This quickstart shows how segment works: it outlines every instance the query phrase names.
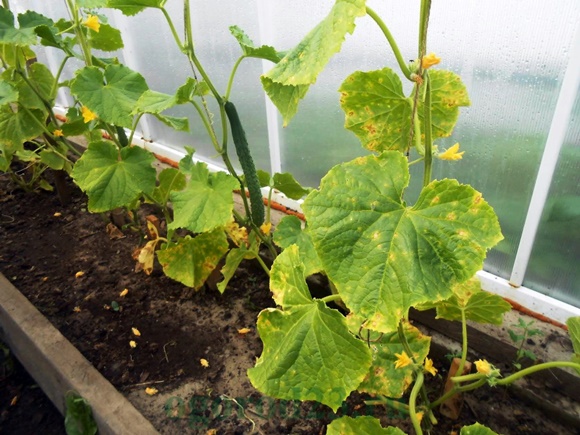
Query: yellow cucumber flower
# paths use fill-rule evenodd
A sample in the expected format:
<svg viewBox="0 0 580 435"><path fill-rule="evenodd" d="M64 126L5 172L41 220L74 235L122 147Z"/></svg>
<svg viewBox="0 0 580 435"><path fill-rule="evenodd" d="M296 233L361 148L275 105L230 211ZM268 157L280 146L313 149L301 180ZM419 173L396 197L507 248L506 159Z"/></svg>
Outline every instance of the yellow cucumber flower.
<svg viewBox="0 0 580 435"><path fill-rule="evenodd" d="M63 135L63 131L59 129L57 129L53 131L53 135L56 137L62 137Z"/></svg>
<svg viewBox="0 0 580 435"><path fill-rule="evenodd" d="M441 62L441 58L438 57L433 53L430 54L425 56L423 56L421 63L423 69L427 69L431 67L432 66L439 64Z"/></svg>
<svg viewBox="0 0 580 435"><path fill-rule="evenodd" d="M99 20L97 16L93 15L89 15L85 21L83 23L84 26L96 32L99 32L100 26Z"/></svg>
<svg viewBox="0 0 580 435"><path fill-rule="evenodd" d="M266 222L260 226L261 231L266 235L269 235L271 230L271 224L270 222Z"/></svg>
<svg viewBox="0 0 580 435"><path fill-rule="evenodd" d="M395 367L396 369L404 367L408 365L412 364L412 359L407 355L405 351L404 350L401 354L395 353L396 358L397 356L397 361L395 361Z"/></svg>
<svg viewBox="0 0 580 435"><path fill-rule="evenodd" d="M418 419L419 423L422 421L424 414L424 412L422 411L416 413L417 421Z"/></svg>
<svg viewBox="0 0 580 435"><path fill-rule="evenodd" d="M88 123L93 120L97 118L97 115L85 106L82 106L81 111L84 121L84 123Z"/></svg>
<svg viewBox="0 0 580 435"><path fill-rule="evenodd" d="M433 362L430 358L426 358L425 361L424 366L424 370L434 376L436 375L437 371L437 369L433 366Z"/></svg>
<svg viewBox="0 0 580 435"><path fill-rule="evenodd" d="M486 360L479 360L474 362L478 373L484 374L488 377L492 372L493 368L491 364Z"/></svg>
<svg viewBox="0 0 580 435"><path fill-rule="evenodd" d="M444 152L442 153L437 155L437 158L444 160L461 160L464 153L464 151L460 152L458 152L460 146L458 142Z"/></svg>

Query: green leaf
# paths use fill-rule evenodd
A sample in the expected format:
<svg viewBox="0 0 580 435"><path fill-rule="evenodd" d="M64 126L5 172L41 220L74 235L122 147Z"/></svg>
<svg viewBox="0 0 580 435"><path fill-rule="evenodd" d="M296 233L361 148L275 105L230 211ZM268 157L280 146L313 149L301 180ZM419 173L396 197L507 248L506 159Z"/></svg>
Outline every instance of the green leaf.
<svg viewBox="0 0 580 435"><path fill-rule="evenodd" d="M503 314L511 310L511 305L501 297L481 290L481 284L477 277L473 278L463 283L458 284L453 287L453 296L447 300L436 303L437 313L437 318L441 318L451 320L462 321L462 311L464 311L466 319L481 323L488 323L497 325L501 325L503 321Z"/></svg>
<svg viewBox="0 0 580 435"><path fill-rule="evenodd" d="M391 398L401 398L414 379L412 365L395 369L396 353L401 354L405 349L400 340L397 332L387 334L380 335L376 333L370 336L370 347L372 355L372 364L365 378L357 390L362 392L366 392L373 395L378 394ZM405 335L416 361L420 362L424 361L429 352L431 338L423 335L418 329L407 323L404 329ZM362 334L363 340L367 331L363 329ZM352 320L348 319L349 325Z"/></svg>
<svg viewBox="0 0 580 435"><path fill-rule="evenodd" d="M152 115L154 116L166 125L172 128L177 131L185 131L185 132L189 131L189 122L188 118L184 117L176 117L158 114Z"/></svg>
<svg viewBox="0 0 580 435"><path fill-rule="evenodd" d="M497 433L485 426L478 423L468 426L463 426L460 432L460 435L498 435Z"/></svg>
<svg viewBox="0 0 580 435"><path fill-rule="evenodd" d="M273 187L284 194L289 198L297 200L300 199L311 191L311 189L307 189L301 186L291 173L275 173L273 177L274 183Z"/></svg>
<svg viewBox="0 0 580 435"><path fill-rule="evenodd" d="M43 63L34 63L29 67L28 84L20 75L15 82L19 93L18 102L23 106L29 109L37 109L45 111L47 110L42 100L43 99L52 104L56 95L56 89L54 86L55 79L50 70ZM30 85L34 86L35 92Z"/></svg>
<svg viewBox="0 0 580 435"><path fill-rule="evenodd" d="M257 174L260 185L260 187L270 187L271 177L269 173L263 170L259 169L256 170Z"/></svg>
<svg viewBox="0 0 580 435"><path fill-rule="evenodd" d="M258 47L256 47L252 40L248 37L242 29L234 25L229 28L231 33L237 40L245 56L250 57L268 60L274 63L279 62L284 57L285 53L277 52L274 47L265 45Z"/></svg>
<svg viewBox="0 0 580 435"><path fill-rule="evenodd" d="M354 20L366 14L365 0L336 0L334 5L329 14L293 49L268 72L262 76L262 82L265 90L283 116L285 126L297 111L298 101L304 97L310 85L316 81L318 75L324 68L332 56L339 51L347 34L353 32L355 27Z"/></svg>
<svg viewBox="0 0 580 435"><path fill-rule="evenodd" d="M229 246L225 232L220 227L213 231L204 233L194 238L187 236L179 240L179 242L157 252L158 259L164 271L167 276L197 290L201 287L227 251Z"/></svg>
<svg viewBox="0 0 580 435"><path fill-rule="evenodd" d="M97 433L98 428L93 416L90 404L76 392L72 391L68 391L65 396L66 411L65 416L65 428L67 435L93 435Z"/></svg>
<svg viewBox="0 0 580 435"><path fill-rule="evenodd" d="M409 145L412 111L412 101L404 95L401 81L396 73L387 67L381 70L366 72L357 71L345 79L339 90L341 94L341 106L345 114L345 128L349 129L360 139L363 146L370 151L381 152L387 150L405 150Z"/></svg>
<svg viewBox="0 0 580 435"><path fill-rule="evenodd" d="M34 29L40 26L53 26L53 20L45 16L34 11L29 10L25 12L18 15L18 21L21 29Z"/></svg>
<svg viewBox="0 0 580 435"><path fill-rule="evenodd" d="M32 45L36 43L37 38L33 27L26 27L18 29L15 26L13 13L9 10L4 8L0 8L0 43L15 44L13 45L21 46Z"/></svg>
<svg viewBox="0 0 580 435"><path fill-rule="evenodd" d="M158 178L159 182L157 187L153 191L152 198L160 204L164 205L168 202L170 193L173 191L179 191L184 189L186 185L186 179L185 175L175 168L167 168L160 172Z"/></svg>
<svg viewBox="0 0 580 435"><path fill-rule="evenodd" d="M154 8L163 8L167 0L107 0L107 7L118 9L125 15L130 16L134 15L140 12L149 7Z"/></svg>
<svg viewBox="0 0 580 435"><path fill-rule="evenodd" d="M573 345L574 353L572 360L574 362L580 364L580 317L570 317L566 323L568 327L568 331ZM576 369L579 374L580 374L580 369Z"/></svg>
<svg viewBox="0 0 580 435"><path fill-rule="evenodd" d="M302 305L310 305L313 301L306 283L305 278L306 278L304 265L297 245L292 245L286 249L277 257L272 266L270 276L270 288L273 294L273 298L276 303L284 309Z"/></svg>
<svg viewBox="0 0 580 435"><path fill-rule="evenodd" d="M226 225L232 215L233 207L233 191L238 185L236 179L224 172L210 173L205 164L200 162L192 166L191 173L191 178L185 190L171 193L170 197L174 208L174 221L169 225L169 229L185 228L195 233L209 231L217 227Z"/></svg>
<svg viewBox="0 0 580 435"><path fill-rule="evenodd" d="M40 159L42 163L46 165L50 168L56 170L61 170L64 168L66 161L62 156L50 149L45 149L40 152Z"/></svg>
<svg viewBox="0 0 580 435"><path fill-rule="evenodd" d="M44 112L35 109L28 111L20 110L14 113L7 104L6 106L0 107L0 142L4 143L6 151L12 154L23 147L23 143L40 135L43 133L44 117Z"/></svg>
<svg viewBox="0 0 580 435"><path fill-rule="evenodd" d="M7 172L9 171L12 160L13 155L9 153L6 152L3 148L2 144L0 144L0 171L3 172Z"/></svg>
<svg viewBox="0 0 580 435"><path fill-rule="evenodd" d="M273 237L274 242L281 248L286 249L294 244L298 246L300 250L300 256L304 264L305 272L305 276L309 276L322 270L322 266L319 259L307 229L302 229L302 222L295 216L285 216L276 227L276 230Z"/></svg>
<svg viewBox="0 0 580 435"><path fill-rule="evenodd" d="M270 98L282 115L283 119L283 126L286 127L288 123L294 116L297 113L299 101L305 97L310 85L300 85L296 86L292 85L285 85L275 82L267 76L261 76L261 81L264 89Z"/></svg>
<svg viewBox="0 0 580 435"><path fill-rule="evenodd" d="M327 427L327 435L405 435L404 431L392 426L383 429L379 420L370 416L361 416L354 418L348 416L344 416L335 420L329 425Z"/></svg>
<svg viewBox="0 0 580 435"><path fill-rule="evenodd" d="M89 196L88 209L92 212L103 212L127 205L139 197L142 193L151 194L155 186L156 172L152 165L154 158L153 154L141 148L135 147L125 147L119 152L113 143L108 141L91 142L87 149L75 165L71 174L77 185Z"/></svg>
<svg viewBox="0 0 580 435"><path fill-rule="evenodd" d="M171 95L151 90L147 90L142 94L137 102L133 111L133 114L142 113L158 114L178 104L175 95Z"/></svg>
<svg viewBox="0 0 580 435"><path fill-rule="evenodd" d="M383 332L395 331L400 318L405 317L410 307L421 303L446 299L452 295L452 285L465 281L481 268L487 250L502 239L498 221L492 209L472 187L460 184L455 180L433 181L423 189L415 205L408 208L402 198L409 179L408 165L404 156L398 151L386 151L382 155L362 157L335 167L322 179L320 190L310 193L303 205L313 242L325 270L349 309L369 321L369 328Z"/></svg>
<svg viewBox="0 0 580 435"><path fill-rule="evenodd" d="M0 106L1 106L18 101L19 94L17 89L9 82L4 80L0 80Z"/></svg>
<svg viewBox="0 0 580 435"><path fill-rule="evenodd" d="M227 255L225 264L221 271L224 278L222 281L217 284L217 289L223 294L226 289L229 282L234 275L242 261L248 259L252 259L256 258L258 254L255 249L249 249L245 247L241 247L239 248L231 249Z"/></svg>
<svg viewBox="0 0 580 435"><path fill-rule="evenodd" d="M464 106L469 106L470 102L466 88L458 75L450 71L442 70L433 70L429 72L429 78L431 85L431 106L432 130L433 138L447 137L450 136L457 121L459 114L459 107ZM421 124L423 122L424 109L420 99L418 106L418 113Z"/></svg>
<svg viewBox="0 0 580 435"><path fill-rule="evenodd" d="M107 7L107 0L77 0L77 6L83 8L102 8Z"/></svg>
<svg viewBox="0 0 580 435"><path fill-rule="evenodd" d="M257 328L264 345L264 350L255 367L248 370L249 379L256 389L272 397L293 400L315 400L331 407L335 412L348 395L360 384L368 369L371 359L369 350L364 343L352 336L348 330L344 317L337 311L329 308L320 300L303 305L296 305L286 311L271 309L263 310L258 317Z"/></svg>
<svg viewBox="0 0 580 435"><path fill-rule="evenodd" d="M124 47L121 33L118 29L114 28L107 24L100 24L99 32L91 31L89 32L90 38L90 43L92 48L108 52L115 51Z"/></svg>
<svg viewBox="0 0 580 435"><path fill-rule="evenodd" d="M110 65L106 67L104 76L100 69L96 67L86 67L78 71L71 85L71 91L82 103L106 122L119 126L131 128L133 119L132 111L141 95L148 89L144 78L138 73L122 65Z"/></svg>

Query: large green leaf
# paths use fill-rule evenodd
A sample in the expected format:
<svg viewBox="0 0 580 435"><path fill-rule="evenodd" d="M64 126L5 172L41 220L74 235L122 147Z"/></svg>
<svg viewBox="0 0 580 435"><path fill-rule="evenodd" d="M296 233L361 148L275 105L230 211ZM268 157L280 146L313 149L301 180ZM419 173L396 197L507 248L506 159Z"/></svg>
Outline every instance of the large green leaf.
<svg viewBox="0 0 580 435"><path fill-rule="evenodd" d="M412 101L404 95L401 81L396 73L387 67L381 70L366 72L357 71L345 79L339 90L341 94L341 106L345 114L345 127L353 132L360 139L363 146L369 150L379 152L387 150L405 150L409 145L411 127Z"/></svg>
<svg viewBox="0 0 580 435"><path fill-rule="evenodd" d="M357 390L375 395L379 394L391 398L401 398L414 379L412 366L394 368L397 360L396 353L401 354L405 349L396 332L381 335L377 333L369 335L369 342L372 355L372 364L365 378ZM413 354L414 359L419 362L423 362L429 352L431 338L424 335L415 327L406 322L404 332ZM361 332L363 340L370 331L362 329ZM349 325L352 319L348 319Z"/></svg>
<svg viewBox="0 0 580 435"><path fill-rule="evenodd" d="M364 377L370 364L370 355L367 346L352 336L348 330L344 317L337 311L329 308L321 301L314 301L308 304L295 306L285 311L274 309L266 309L259 314L257 325L259 334L264 344L264 350L255 367L248 370L248 376L253 385L262 392L273 397L294 400L314 400L326 404L335 411L352 391L357 388Z"/></svg>
<svg viewBox="0 0 580 435"><path fill-rule="evenodd" d="M14 113L8 104L0 108L0 142L3 142L6 151L11 154L22 149L23 143L38 136L44 132L44 112L36 109L27 111L21 110Z"/></svg>
<svg viewBox="0 0 580 435"><path fill-rule="evenodd" d="M503 321L503 314L511 310L511 305L501 297L481 290L481 284L478 278L476 276L463 283L456 284L453 288L453 296L446 300L435 303L437 310L437 318L441 318L454 321L462 321L462 312L464 312L467 320L471 320L480 323L488 323L497 325L501 325Z"/></svg>
<svg viewBox="0 0 580 435"><path fill-rule="evenodd" d="M167 0L107 0L107 7L115 8L121 10L123 14L130 16L138 13L149 7L154 8L163 8Z"/></svg>
<svg viewBox="0 0 580 435"><path fill-rule="evenodd" d="M385 428L382 427L379 420L370 416L361 416L354 418L348 416L344 416L335 420L329 425L327 427L327 435L406 435L403 431L398 428L392 426Z"/></svg>
<svg viewBox="0 0 580 435"><path fill-rule="evenodd" d="M452 295L452 286L473 276L482 266L486 251L502 238L497 218L492 209L472 187L460 184L455 180L433 181L423 189L415 205L408 208L403 199L403 192L409 181L408 165L404 156L398 151L386 151L382 155L362 157L335 167L322 179L320 190L309 194L303 205L313 242L325 270L350 310L369 321L369 328L384 332L394 331L400 319L406 316L410 307L423 302L447 299Z"/></svg>
<svg viewBox="0 0 580 435"><path fill-rule="evenodd" d="M108 52L115 51L120 49L124 47L122 38L121 33L118 29L114 28L107 24L101 24L98 32L93 31L89 32L90 36L90 42L92 48Z"/></svg>
<svg viewBox="0 0 580 435"><path fill-rule="evenodd" d="M125 147L119 151L112 142L106 141L91 142L87 149L76 163L72 172L72 176L77 184L89 196L88 209L92 212L104 212L129 204L139 197L142 193L151 194L155 187L156 177L156 172L152 165L154 158L153 154L139 147Z"/></svg>
<svg viewBox="0 0 580 435"><path fill-rule="evenodd" d="M297 181L292 174L288 173L276 173L272 176L274 183L274 189L278 190L284 194L288 197L296 200L300 199L311 191L312 189L305 188L301 185Z"/></svg>
<svg viewBox="0 0 580 435"><path fill-rule="evenodd" d="M476 423L469 426L465 426L461 428L460 435L500 435L495 432L487 427L478 423Z"/></svg>
<svg viewBox="0 0 580 435"><path fill-rule="evenodd" d="M21 22L21 28L16 28L14 24L14 14L8 9L0 8L0 43L14 44L20 46L32 45L36 43L37 37L34 31L34 27L23 27Z"/></svg>
<svg viewBox="0 0 580 435"><path fill-rule="evenodd" d="M270 309L263 310L258 317L258 331L264 345L264 350L255 367L248 371L249 379L257 389L270 396L284 399L315 400L328 405L335 411L351 392L360 384L366 373L371 362L370 352L366 345L356 338L349 332L344 316L337 311L329 308L321 301L312 301L304 280L304 272L297 246L292 246L284 251L274 262L271 272L271 284L275 299L286 310Z"/></svg>
<svg viewBox="0 0 580 435"><path fill-rule="evenodd" d="M106 122L119 126L131 128L133 119L132 112L139 98L148 88L144 78L138 73L122 65L108 65L105 70L105 75L98 67L86 67L78 71L71 85L71 91L82 103Z"/></svg>
<svg viewBox="0 0 580 435"><path fill-rule="evenodd" d="M459 107L464 106L469 106L470 102L466 88L458 75L450 71L442 70L432 70L428 72L431 85L431 104L432 132L433 138L446 137L450 136L457 121L459 114ZM418 114L422 126L424 114L423 105L420 100L418 107Z"/></svg>
<svg viewBox="0 0 580 435"><path fill-rule="evenodd" d="M298 101L305 96L309 86L315 82L318 75L324 68L332 56L339 51L347 34L353 32L355 27L354 20L366 14L365 0L336 0L334 5L329 14L293 49L268 72L261 77L264 88L271 99L281 112L285 126L295 114L297 110Z"/></svg>
<svg viewBox="0 0 580 435"><path fill-rule="evenodd" d="M579 364L580 364L580 317L570 317L566 323L568 327L568 331L573 344L574 354L571 360ZM580 369L576 369L579 374L580 374Z"/></svg>
<svg viewBox="0 0 580 435"><path fill-rule="evenodd" d="M222 172L210 173L205 163L198 163L192 166L190 174L191 178L186 188L181 191L171 193L170 197L174 208L174 221L169 225L169 229L185 228L195 233L209 231L217 227L226 225L232 216L233 206L233 191L238 185L234 177Z"/></svg>
<svg viewBox="0 0 580 435"><path fill-rule="evenodd" d="M274 63L279 62L284 57L285 53L277 52L274 47L264 45L257 48L251 39L250 39L242 29L234 25L229 28L231 33L237 40L243 52L244 56L269 60Z"/></svg>
<svg viewBox="0 0 580 435"><path fill-rule="evenodd" d="M187 236L179 240L179 242L167 248L157 251L158 259L162 266L166 275L186 285L195 289L199 289L204 283L213 270L217 267L218 263L228 250L228 244L226 235L222 228L218 228L213 231L201 234L194 238Z"/></svg>
<svg viewBox="0 0 580 435"><path fill-rule="evenodd" d="M321 271L322 267L319 259L307 229L302 229L302 222L295 216L290 215L283 218L276 227L273 240L280 247L286 249L295 244L299 247L301 260L303 261L305 270L305 275L308 276Z"/></svg>

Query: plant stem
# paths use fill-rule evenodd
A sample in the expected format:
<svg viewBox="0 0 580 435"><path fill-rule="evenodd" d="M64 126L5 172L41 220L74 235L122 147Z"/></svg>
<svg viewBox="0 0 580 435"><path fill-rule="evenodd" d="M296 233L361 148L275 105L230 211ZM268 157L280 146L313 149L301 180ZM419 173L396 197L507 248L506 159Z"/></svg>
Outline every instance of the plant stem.
<svg viewBox="0 0 580 435"><path fill-rule="evenodd" d="M424 157L422 157L420 158L415 160L409 163L408 162L408 166L412 166L413 165L422 162L420 161L424 161Z"/></svg>
<svg viewBox="0 0 580 435"><path fill-rule="evenodd" d="M419 38L419 52L418 54L419 58L420 63L422 59L426 52L428 24L429 20L431 4L431 0L422 0L421 3L420 19Z"/></svg>
<svg viewBox="0 0 580 435"><path fill-rule="evenodd" d="M425 138L425 161L423 183L423 187L427 186L431 182L432 168L432 131L431 108L431 85L428 73L426 71L424 77L426 87L426 91L424 107L424 124L423 122Z"/></svg>
<svg viewBox="0 0 580 435"><path fill-rule="evenodd" d="M328 296L327 296L320 299L322 302L326 303L334 301L341 300L341 296L338 294L333 294Z"/></svg>
<svg viewBox="0 0 580 435"><path fill-rule="evenodd" d="M185 48L176 31L175 27L171 18L167 11L164 7L161 7L160 9L164 16L170 28L172 34L177 45L180 50L180 51L185 52Z"/></svg>
<svg viewBox="0 0 580 435"><path fill-rule="evenodd" d="M417 435L421 435L423 434L420 422L417 416L416 407L416 403L417 397L423 385L424 375L422 371L418 371L415 383L411 392L409 399L409 416L414 427L415 431Z"/></svg>
<svg viewBox="0 0 580 435"><path fill-rule="evenodd" d="M9 0L2 0L3 7L6 9L10 9L9 2Z"/></svg>
<svg viewBox="0 0 580 435"><path fill-rule="evenodd" d="M71 14L73 18L74 24L74 28L76 36L79 41L86 65L88 66L92 66L92 59L90 47L85 37L85 35L82 29L77 5L73 0L66 0Z"/></svg>
<svg viewBox="0 0 580 435"><path fill-rule="evenodd" d="M236 63L235 63L229 78L225 96L224 97L225 100L229 100L229 98L233 84L235 74L237 70L243 59L247 58L244 54L237 59Z"/></svg>
<svg viewBox="0 0 580 435"><path fill-rule="evenodd" d="M438 399L429 404L430 409L433 409L453 396L458 393L469 391L478 388L482 386L487 382L487 378L482 378L471 384L460 386L454 385L454 387Z"/></svg>
<svg viewBox="0 0 580 435"><path fill-rule="evenodd" d="M373 400L368 400L363 403L370 405L385 405L391 408L403 413L410 414L409 406L407 404L391 399L385 397L381 397L381 399Z"/></svg>
<svg viewBox="0 0 580 435"><path fill-rule="evenodd" d="M569 367L577 369L575 370L580 370L580 364L569 361L556 361L554 362L549 362L535 365L522 370L515 373L503 379L497 380L497 385L508 385L521 378L539 371L553 368L562 367Z"/></svg>
<svg viewBox="0 0 580 435"><path fill-rule="evenodd" d="M55 94L57 90L58 86L58 82L66 63L72 56L68 55L66 56L65 56L59 67L59 68L55 77L55 81L53 87L51 91L51 95Z"/></svg>
<svg viewBox="0 0 580 435"><path fill-rule="evenodd" d="M411 73L392 35L383 21L376 13L374 10L367 6L366 8L366 12L376 23L382 31L389 43L398 63L401 70L407 79L411 80Z"/></svg>
<svg viewBox="0 0 580 435"><path fill-rule="evenodd" d="M467 332L467 328L465 310L463 309L461 310L462 320L462 354L460 364L456 373L460 376L463 375L464 368L467 358L468 345Z"/></svg>
<svg viewBox="0 0 580 435"><path fill-rule="evenodd" d="M266 264L265 264L263 260L260 256L259 253L256 257L256 258L258 262L262 267L268 276L270 276L270 271Z"/></svg>

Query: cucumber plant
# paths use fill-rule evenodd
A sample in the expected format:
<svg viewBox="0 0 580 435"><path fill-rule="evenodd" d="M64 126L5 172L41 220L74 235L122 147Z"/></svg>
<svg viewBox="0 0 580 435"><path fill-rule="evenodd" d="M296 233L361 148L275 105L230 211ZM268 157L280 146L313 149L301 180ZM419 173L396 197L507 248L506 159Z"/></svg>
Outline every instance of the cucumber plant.
<svg viewBox="0 0 580 435"><path fill-rule="evenodd" d="M335 166L323 177L320 188L308 194L302 206L307 224L304 229L291 217L283 219L273 237L284 249L271 266L270 287L277 306L260 312L256 326L264 345L262 354L248 374L253 386L267 395L288 400L317 400L336 411L351 392L358 391L375 397L366 404L395 407L409 416L417 435L437 424L436 408L455 394L485 385L506 385L532 372L556 366L579 369L579 317L568 321L575 350L574 360L541 364L501 378L499 370L485 360L475 361L477 373L452 377L454 387L436 400L429 399L423 382L437 371L428 355L431 340L409 322L409 309L437 309L437 317L461 322L463 331L460 374L467 360L467 320L498 325L511 306L500 297L483 291L475 273L482 268L486 252L503 238L494 210L473 187L450 179L432 180L432 160L459 160L463 156L458 144L442 152L433 141L451 135L461 107L471 104L466 89L457 73L433 68L441 59L426 51L431 0L421 0L418 52L415 61L407 64L385 22L364 0L336 0L330 12L301 42L261 78L263 86L287 124L297 112L299 102L333 55L339 51L346 36L354 31L356 18L368 16L377 24L392 49L404 79L414 86L409 96L404 93L400 75L390 68L352 72L340 86L340 104L345 114L345 127L356 135L370 154ZM369 433L403 433L394 427L383 428L374 417L341 417L328 426L328 434ZM304 279L314 272L326 273L334 293L318 299L312 297ZM408 204L405 193L411 179L411 164L423 164L422 189L414 204ZM478 425L463 428L461 434L492 434L492 430ZM346 309L340 311L327 305L339 300ZM408 404L399 403L404 394L408 394Z"/></svg>

